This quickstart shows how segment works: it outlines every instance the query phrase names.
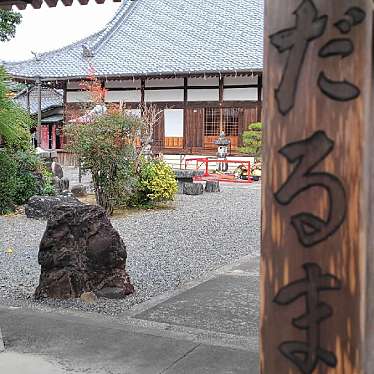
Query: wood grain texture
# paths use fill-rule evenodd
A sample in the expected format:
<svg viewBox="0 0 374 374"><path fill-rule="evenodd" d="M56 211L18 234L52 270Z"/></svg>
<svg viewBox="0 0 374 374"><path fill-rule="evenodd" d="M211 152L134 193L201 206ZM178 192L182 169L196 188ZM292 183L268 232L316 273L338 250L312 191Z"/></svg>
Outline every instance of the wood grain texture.
<svg viewBox="0 0 374 374"><path fill-rule="evenodd" d="M374 332L374 307L371 303L374 281L370 273L374 259L374 242L372 222L374 194L372 185L374 178L372 141L374 137L372 109L372 41L373 35L372 16L373 0L313 0L319 16L328 15L326 28L321 36L308 43L297 86L294 105L285 116L280 113L275 91L279 87L285 68L289 51L281 53L270 43L270 35L295 26L296 18L294 12L303 2L302 0L266 0L265 12L264 135L264 159L262 190L261 322L261 374L298 374L304 372L280 352L281 343L292 341L305 342L307 338L307 330L301 330L292 325L292 320L306 313L305 298L299 298L287 305L280 305L273 301L280 291L291 283L307 277L303 265L308 263L319 264L323 274L328 273L335 276L341 283L341 290L320 292L319 301L331 306L333 315L320 322L319 335L320 347L334 354L337 362L335 369L320 360L315 367L304 373L341 374L370 374L374 372L374 341L372 336ZM285 183L297 165L289 162L279 151L288 144L310 138L320 130L333 142L333 149L312 170L334 176L341 182L345 192L346 211L344 222L329 236L322 241L308 247L301 244L290 218L304 212L311 213L327 221L332 202L326 188L317 185L306 189L284 205L277 202L274 195ZM359 97L345 102L333 100L324 93L318 85L318 79L322 71L333 80L351 82L360 89ZM348 38L353 42L354 50L352 54L343 58L336 56L321 58L318 53L326 43L336 38ZM344 12L353 7L359 7L366 12L365 20L343 35L334 24L347 16ZM298 31L304 34L306 25ZM332 213L336 212L342 199Z"/></svg>
<svg viewBox="0 0 374 374"><path fill-rule="evenodd" d="M365 310L366 314L365 321L366 324L365 329L365 373L371 373L374 367L374 300L373 296L374 284L374 230L371 229L374 225L374 159L372 143L372 139L374 139L374 126L370 126L367 135L363 140L365 151L364 155L365 159L363 172L364 170L365 176L363 205L364 207L363 214L366 218L365 223L366 223L364 239L366 241L367 253L365 261L363 265L366 271L366 305ZM374 37L372 43L372 49L371 96L368 100L371 108L371 112L368 119L369 124L373 124L374 116ZM374 26L374 18L372 21Z"/></svg>
<svg viewBox="0 0 374 374"><path fill-rule="evenodd" d="M172 149L170 148L182 149L183 147L183 137L165 137L165 145L164 143L165 148L167 148Z"/></svg>

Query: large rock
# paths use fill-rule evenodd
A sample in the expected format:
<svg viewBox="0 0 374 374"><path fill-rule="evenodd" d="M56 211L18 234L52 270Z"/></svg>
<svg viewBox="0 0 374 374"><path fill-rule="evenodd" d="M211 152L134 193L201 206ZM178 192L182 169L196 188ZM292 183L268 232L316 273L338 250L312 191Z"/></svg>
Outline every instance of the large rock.
<svg viewBox="0 0 374 374"><path fill-rule="evenodd" d="M25 213L28 218L41 219L48 219L50 215L53 208L58 205L65 203L77 205L78 204L83 204L79 200L72 196L57 195L59 196L34 196L30 198L28 202L25 206Z"/></svg>
<svg viewBox="0 0 374 374"><path fill-rule="evenodd" d="M174 170L176 177L179 180L191 181L195 176L202 176L204 175L204 171L202 170L190 170L186 169L188 170Z"/></svg>
<svg viewBox="0 0 374 374"><path fill-rule="evenodd" d="M35 293L35 298L59 298L63 299L80 297L83 293L92 292L100 295L100 291L110 289L120 290L123 297L134 292L134 288L125 269L127 255L125 245L118 233L112 226L103 208L92 205L78 205L62 204L54 208L53 213L48 221L46 230L40 244L38 259L41 269L40 281Z"/></svg>
<svg viewBox="0 0 374 374"><path fill-rule="evenodd" d="M87 187L82 184L76 184L71 187L71 193L76 197L83 197L87 195Z"/></svg>
<svg viewBox="0 0 374 374"><path fill-rule="evenodd" d="M203 184L199 183L184 183L183 186L183 194L190 195L199 195L203 194L204 187Z"/></svg>
<svg viewBox="0 0 374 374"><path fill-rule="evenodd" d="M204 175L204 171L200 170L174 170L175 175L178 183L178 191L179 193L183 193L183 187L185 183L193 183L193 178L196 177L202 176Z"/></svg>
<svg viewBox="0 0 374 374"><path fill-rule="evenodd" d="M70 182L68 178L65 178L67 177L61 179L55 176L52 179L52 181L54 188L57 193L61 193L69 190L69 186Z"/></svg>

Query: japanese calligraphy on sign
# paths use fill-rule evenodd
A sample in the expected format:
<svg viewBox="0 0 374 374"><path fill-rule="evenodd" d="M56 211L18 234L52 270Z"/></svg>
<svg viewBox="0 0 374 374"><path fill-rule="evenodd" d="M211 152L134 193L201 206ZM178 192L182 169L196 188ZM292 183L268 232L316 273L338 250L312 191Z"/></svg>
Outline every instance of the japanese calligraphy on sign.
<svg viewBox="0 0 374 374"><path fill-rule="evenodd" d="M352 248L357 244L351 238L357 233L359 217L357 205L361 204L357 190L353 189L346 170L350 168L346 163L349 156L343 153L348 149L351 157L356 150L349 142L350 134L356 142L361 133L352 133L357 129L355 121L345 121L344 115L352 119L352 112L361 110L365 89L363 79L352 66L364 52L363 44L357 44L359 34L366 30L371 22L362 1L349 0L325 2L321 0L289 0L285 9L274 0L266 0L268 13L272 10L270 3L283 15L288 15L289 23L284 25L285 16L267 15L277 27L268 27L268 90L267 94L269 114L264 114L271 122L265 135L268 155L264 205L263 256L262 266L268 283L262 288L265 298L263 317L266 321L289 322L283 331L275 334L276 341L271 341L271 348L263 344L263 353L277 352L277 364L268 363L264 354L262 361L262 373L275 374L281 362L281 372L312 374L322 371L328 373L342 364L341 346L337 347L337 326L346 326L346 320L335 312L337 302L348 295L353 299L352 286L347 283L347 273L359 265L349 263L354 257ZM349 252L349 260L342 255L339 251ZM265 326L263 333L271 334L269 329ZM352 356L352 369L356 358ZM351 212L351 202L356 204ZM360 315L357 307L354 312ZM341 4L335 8L332 4Z"/></svg>
<svg viewBox="0 0 374 374"><path fill-rule="evenodd" d="M307 263L303 265L306 274L305 278L294 282L281 289L273 301L280 305L287 305L301 297L305 297L306 313L298 318L293 319L293 325L298 329L307 330L307 342L299 342L291 341L282 343L279 348L283 355L295 364L303 374L311 374L320 360L330 367L336 367L336 358L334 353L327 351L320 346L320 324L326 319L330 318L333 314L331 306L319 301L319 293L326 291L337 290L341 288L340 281L334 276L330 274L322 274L322 270L317 264L311 263ZM299 354L303 354L301 359Z"/></svg>
<svg viewBox="0 0 374 374"><path fill-rule="evenodd" d="M306 247L312 246L324 240L331 235L340 227L344 220L346 211L346 202L344 186L340 180L335 176L325 172L314 172L313 170L333 149L334 142L328 138L324 132L318 131L309 138L304 140L287 145L279 151L291 163L297 163L294 171L283 185L275 194L275 198L278 203L284 205L290 204L296 196L313 187L319 187L325 189L328 193L330 206L326 221L307 212L299 213L291 218L291 222L297 232L298 237L301 244Z"/></svg>
<svg viewBox="0 0 374 374"><path fill-rule="evenodd" d="M299 79L309 44L323 35L326 29L328 22L328 16L319 14L317 8L312 0L303 0L299 7L295 11L296 23L294 27L288 28L280 31L270 36L271 43L281 53L288 51L288 56L286 64L279 87L276 89L275 94L279 110L283 115L287 115L292 108L294 107ZM360 92L359 88L352 83L346 80L342 81L338 81L328 78L323 70L321 71L317 81L318 86L324 94L334 100L343 101L353 100L359 96ZM337 56L343 58L350 56L354 51L354 47L352 42L348 37L338 38L329 41L319 50L319 58L327 58ZM347 10L343 18L335 24L336 28L343 34L347 34L351 31L352 27L356 26L363 22L365 18L365 12L356 7Z"/></svg>

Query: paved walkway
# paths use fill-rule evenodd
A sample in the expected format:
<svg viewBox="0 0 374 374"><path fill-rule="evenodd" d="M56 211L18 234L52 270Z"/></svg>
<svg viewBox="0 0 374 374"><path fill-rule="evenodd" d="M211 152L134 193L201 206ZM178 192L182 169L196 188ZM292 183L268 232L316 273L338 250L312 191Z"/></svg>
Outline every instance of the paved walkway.
<svg viewBox="0 0 374 374"><path fill-rule="evenodd" d="M203 279L189 284L178 290L155 298L113 319L92 313L81 314L70 312L58 313L52 310L43 312L20 308L0 307L0 325L2 329L6 352L0 354L0 373L22 374L83 373L136 374L254 374L259 372L257 339L258 333L258 313L259 287L258 258L247 257L237 263L212 272Z"/></svg>

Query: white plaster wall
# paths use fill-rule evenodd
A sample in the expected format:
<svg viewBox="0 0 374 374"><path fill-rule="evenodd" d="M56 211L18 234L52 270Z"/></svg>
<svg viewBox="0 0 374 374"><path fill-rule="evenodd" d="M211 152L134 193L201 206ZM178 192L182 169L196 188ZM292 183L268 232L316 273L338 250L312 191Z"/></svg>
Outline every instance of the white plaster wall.
<svg viewBox="0 0 374 374"><path fill-rule="evenodd" d="M258 92L257 88L231 88L229 89L224 89L223 98L224 101L258 101Z"/></svg>
<svg viewBox="0 0 374 374"><path fill-rule="evenodd" d="M137 90L138 91L107 91L105 99L106 102L140 102L141 100L141 92Z"/></svg>
<svg viewBox="0 0 374 374"><path fill-rule="evenodd" d="M209 77L205 78L189 78L188 81L188 86L219 86L219 77Z"/></svg>
<svg viewBox="0 0 374 374"><path fill-rule="evenodd" d="M219 89L189 89L188 92L188 101L219 101Z"/></svg>
<svg viewBox="0 0 374 374"><path fill-rule="evenodd" d="M148 87L170 87L183 86L184 84L184 79L182 78L172 78L168 79L150 79L145 81L145 86Z"/></svg>
<svg viewBox="0 0 374 374"><path fill-rule="evenodd" d="M145 91L145 101L148 102L155 102L182 101L183 103L184 97L184 91L181 89L166 89L164 90L159 90Z"/></svg>
<svg viewBox="0 0 374 374"><path fill-rule="evenodd" d="M141 88L141 81L139 80L112 80L110 81L106 81L105 83L105 87L109 89L112 88Z"/></svg>
<svg viewBox="0 0 374 374"><path fill-rule="evenodd" d="M67 82L67 89L81 89L80 85L81 83L82 82L75 81L73 82Z"/></svg>
<svg viewBox="0 0 374 374"><path fill-rule="evenodd" d="M89 92L75 91L73 92L67 92L66 99L67 103L84 103L89 102L91 101Z"/></svg>
<svg viewBox="0 0 374 374"><path fill-rule="evenodd" d="M258 76L248 77L233 77L229 76L231 77L224 77L224 85L257 85L258 83Z"/></svg>
<svg viewBox="0 0 374 374"><path fill-rule="evenodd" d="M165 136L168 137L183 137L184 115L184 110L182 109L167 109L165 110L164 111L164 118Z"/></svg>

